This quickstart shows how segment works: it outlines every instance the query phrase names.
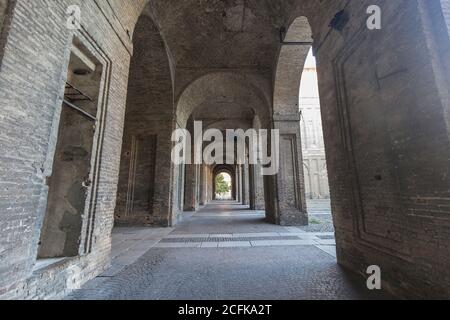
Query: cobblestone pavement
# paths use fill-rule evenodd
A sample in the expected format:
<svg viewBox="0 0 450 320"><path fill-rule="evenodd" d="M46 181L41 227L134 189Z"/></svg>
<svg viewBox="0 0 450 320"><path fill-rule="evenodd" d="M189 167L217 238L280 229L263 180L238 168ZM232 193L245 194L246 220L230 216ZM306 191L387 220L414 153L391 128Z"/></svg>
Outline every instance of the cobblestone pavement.
<svg viewBox="0 0 450 320"><path fill-rule="evenodd" d="M307 199L306 201L308 213L317 215L320 214L331 215L331 200L329 199L317 199L311 200L313 199Z"/></svg>
<svg viewBox="0 0 450 320"><path fill-rule="evenodd" d="M334 226L332 216L331 214L309 214L309 225L305 227L300 227L298 228L306 232L325 232L334 233Z"/></svg>
<svg viewBox="0 0 450 320"><path fill-rule="evenodd" d="M330 232L334 233L334 226L331 211L331 204L329 199L324 199L322 200L307 200L307 207L309 215L309 226L305 227L301 227L300 229L307 232Z"/></svg>
<svg viewBox="0 0 450 320"><path fill-rule="evenodd" d="M145 300L174 299L192 300L215 299L373 299L388 297L379 292L369 292L365 287L365 280L346 272L337 265L335 257L335 245L333 233L321 232L306 232L300 228L275 226L265 223L263 213L248 211L245 207L227 203L216 203L203 208L194 215L187 215L183 222L173 230L163 229L116 229L113 238L113 259L112 268L71 295L68 299L104 299L108 300L129 299Z"/></svg>

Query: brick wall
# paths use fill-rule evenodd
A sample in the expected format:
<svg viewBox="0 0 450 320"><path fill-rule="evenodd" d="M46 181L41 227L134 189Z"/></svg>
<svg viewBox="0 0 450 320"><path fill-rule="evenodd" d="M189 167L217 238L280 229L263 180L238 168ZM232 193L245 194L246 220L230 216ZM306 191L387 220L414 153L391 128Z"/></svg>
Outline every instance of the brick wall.
<svg viewBox="0 0 450 320"><path fill-rule="evenodd" d="M173 111L173 97L172 80L169 60L163 39L149 16L143 15L138 22L134 34L134 54L131 63L124 136L119 186L118 203L115 214L116 222L122 225L153 225L170 226L171 204L172 173L173 167L171 163L171 138L174 120ZM151 139L156 139L152 144Z"/></svg>
<svg viewBox="0 0 450 320"><path fill-rule="evenodd" d="M75 286L97 275L109 263L110 237L113 220L119 163L118 147L121 143L131 44L119 21L114 17L111 6L105 6L106 1L64 1L38 0L32 1L18 0L14 9L3 57L0 79L1 118L0 123L0 143L2 151L0 157L0 209L2 217L0 221L0 297L45 298L61 296L70 286ZM98 170L97 200L92 233L92 253L68 260L54 270L43 270L33 273L33 266L36 261L38 240L44 213L48 188L45 183L46 177L51 175L51 169L65 80L72 42L73 33L66 28L66 7L77 3L82 11L82 30L75 33L82 43L101 59L107 74L103 82L106 92L105 106L106 113L103 146L99 157L101 161ZM128 1L122 8L121 15L125 17L128 9L136 10Z"/></svg>
<svg viewBox="0 0 450 320"><path fill-rule="evenodd" d="M17 0L5 39L0 77L0 213L0 298L56 298L96 275L109 264L110 235L114 219L128 84L129 65L133 47L130 36L145 1ZM367 31L365 9L375 1L311 1L286 1L286 11L292 20L301 15L307 15L311 24L317 55L325 141L327 153L339 263L363 274L369 265L378 264L382 269L385 286L405 297L448 297L449 278L449 229L450 196L448 187L450 148L449 134L448 83L444 70L448 70L447 43L434 38L430 30L443 27L432 22L433 15L426 16L427 2L405 0L391 1L375 0L382 8L384 22L382 31ZM67 5L76 3L82 8L82 31L76 32L78 38L104 65L106 73L102 85L106 92L103 107L105 111L104 128L95 184L96 194L89 227L84 227L85 238L92 241L92 248L79 257L65 260L52 267L33 272L39 235L45 209L47 194L46 177L50 176L66 72L73 38L65 23ZM267 69L260 74L254 70L252 75L220 74L204 77L186 103L204 102L220 89L228 96L252 103L265 126L267 119L267 100L272 94ZM160 200L161 216L171 224L177 220L182 169L168 166L162 172L161 181L169 181L154 198ZM180 94L193 81L212 70L178 71L175 92ZM270 218L276 207L277 185L270 176L264 181L266 204ZM347 4L350 20L342 32L329 30L329 21ZM163 151L157 153L166 160L171 144L166 133L158 131L158 124L152 121L152 131L162 135ZM177 123L171 116L160 126L170 131ZM179 113L185 121L190 115L187 108ZM225 89L221 83L232 83Z"/></svg>
<svg viewBox="0 0 450 320"><path fill-rule="evenodd" d="M333 31L326 37L329 29L320 19L326 16L331 17L344 7L344 1L322 7L321 16L311 16L317 55L323 120L338 249L338 260L342 265L364 273L369 265L375 264L381 267L386 287L404 297L448 297L449 277L449 245L448 220L450 197L448 186L450 149L449 132L445 120L446 105L439 88L443 83L438 82L431 57L437 54L427 41L432 36L425 31L420 8L426 2L404 1L376 1L383 11L383 29L378 31L369 31L365 26L365 10L374 1L350 2L347 8L351 19L342 32Z"/></svg>

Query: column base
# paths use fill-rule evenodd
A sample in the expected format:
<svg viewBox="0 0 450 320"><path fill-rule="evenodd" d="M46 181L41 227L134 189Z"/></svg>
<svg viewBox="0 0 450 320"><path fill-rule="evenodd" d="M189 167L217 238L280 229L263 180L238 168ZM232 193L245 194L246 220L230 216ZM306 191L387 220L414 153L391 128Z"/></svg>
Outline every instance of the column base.
<svg viewBox="0 0 450 320"><path fill-rule="evenodd" d="M280 212L278 220L278 224L282 226L308 226L309 224L309 218L307 213L306 212L302 212L298 210L290 210L286 211Z"/></svg>

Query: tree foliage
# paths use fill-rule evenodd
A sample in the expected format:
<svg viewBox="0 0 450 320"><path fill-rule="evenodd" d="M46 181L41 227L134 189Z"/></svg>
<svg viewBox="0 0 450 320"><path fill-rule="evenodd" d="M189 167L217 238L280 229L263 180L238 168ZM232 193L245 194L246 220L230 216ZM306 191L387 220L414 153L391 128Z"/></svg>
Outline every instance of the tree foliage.
<svg viewBox="0 0 450 320"><path fill-rule="evenodd" d="M223 174L219 174L216 178L216 182L215 180L216 186L216 193L222 195L229 193L231 189L229 183L225 181L224 175Z"/></svg>

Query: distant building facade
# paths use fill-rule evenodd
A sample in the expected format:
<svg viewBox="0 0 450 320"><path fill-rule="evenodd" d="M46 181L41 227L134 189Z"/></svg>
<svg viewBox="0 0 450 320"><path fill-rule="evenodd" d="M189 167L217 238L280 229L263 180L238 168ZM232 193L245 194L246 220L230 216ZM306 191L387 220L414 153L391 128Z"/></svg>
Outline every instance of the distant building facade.
<svg viewBox="0 0 450 320"><path fill-rule="evenodd" d="M311 53L306 63L302 78L299 104L302 116L301 121L303 160L305 180L306 194L307 199L329 199L330 195L324 142L318 85L317 72L315 61Z"/></svg>

